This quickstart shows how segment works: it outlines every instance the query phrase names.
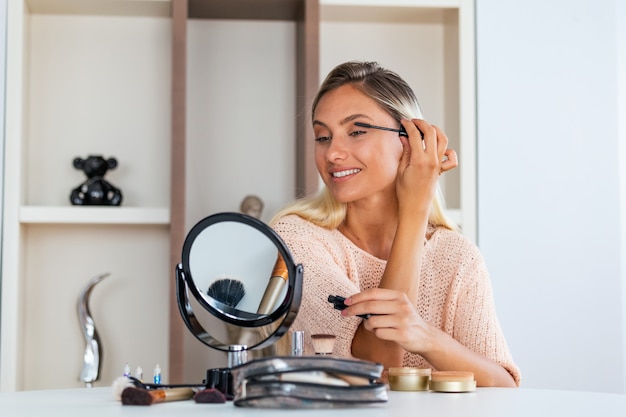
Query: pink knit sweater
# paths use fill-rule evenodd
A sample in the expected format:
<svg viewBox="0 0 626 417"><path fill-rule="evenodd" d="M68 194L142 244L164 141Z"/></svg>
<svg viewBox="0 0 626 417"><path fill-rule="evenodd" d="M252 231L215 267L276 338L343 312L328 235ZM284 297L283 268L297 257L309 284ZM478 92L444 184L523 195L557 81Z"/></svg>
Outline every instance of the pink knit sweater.
<svg viewBox="0 0 626 417"><path fill-rule="evenodd" d="M423 319L449 334L468 348L495 361L508 370L519 386L520 372L513 360L502 332L495 311L491 284L484 260L477 247L459 233L442 228L436 228L426 243L421 274L420 290L417 308ZM350 358L352 339L361 321L358 317L345 318L326 300L330 294L346 297L366 289L378 287L387 262L373 256L356 246L340 232L319 227L293 214L280 219L272 226L288 246L296 263L301 263L304 269L303 294L300 310L291 330L303 330L305 334L305 355L314 353L309 335L316 334L333 334L337 337L333 355ZM418 354L405 352L403 366L434 368Z"/></svg>

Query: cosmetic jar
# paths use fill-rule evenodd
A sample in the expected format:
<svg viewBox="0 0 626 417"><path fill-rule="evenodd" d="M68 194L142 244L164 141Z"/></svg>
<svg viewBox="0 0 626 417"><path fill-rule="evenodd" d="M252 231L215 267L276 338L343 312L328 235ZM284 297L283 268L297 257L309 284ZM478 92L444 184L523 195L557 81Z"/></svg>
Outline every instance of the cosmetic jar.
<svg viewBox="0 0 626 417"><path fill-rule="evenodd" d="M391 390L398 391L424 391L428 390L431 373L431 368L395 367L390 367L388 373L389 386Z"/></svg>
<svg viewBox="0 0 626 417"><path fill-rule="evenodd" d="M472 372L454 371L436 371L431 373L430 390L438 392L448 392L452 393L457 392L467 392L474 391L476 387L476 382L474 379L474 375Z"/></svg>

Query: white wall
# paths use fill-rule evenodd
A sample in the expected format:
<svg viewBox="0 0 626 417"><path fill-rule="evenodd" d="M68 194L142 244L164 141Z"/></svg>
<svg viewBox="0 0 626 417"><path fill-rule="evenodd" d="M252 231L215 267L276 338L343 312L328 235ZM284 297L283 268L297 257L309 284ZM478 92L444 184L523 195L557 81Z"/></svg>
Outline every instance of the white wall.
<svg viewBox="0 0 626 417"><path fill-rule="evenodd" d="M625 8L623 0L530 0L522 2L507 0L477 0L478 170L478 241L492 275L499 317L514 355L522 370L524 387L617 392L625 391L625 261L621 258L626 246L625 217L626 210L624 130L624 91Z"/></svg>
<svg viewBox="0 0 626 417"><path fill-rule="evenodd" d="M7 5L6 0L0 0L0 143L4 144L4 136L5 128L4 124L5 110L5 84L6 50L6 19ZM2 215L1 211L3 206L3 195L4 151L4 146L0 146L0 219ZM0 247L0 269L2 264L2 251ZM2 277L0 273L0 288L2 288ZM0 221L0 237L2 234L2 225ZM0 302L0 311L2 311L1 304L1 299Z"/></svg>
<svg viewBox="0 0 626 417"><path fill-rule="evenodd" d="M618 118L620 175L620 213L625 213L626 213L626 104L626 1L618 1L617 6L616 19L617 23L618 51ZM622 214L620 231L621 241L620 249L621 265L622 301L622 328L623 344L622 351L626 352L626 257L624 254L626 250L626 218ZM624 391L626 391L626 360L623 360Z"/></svg>

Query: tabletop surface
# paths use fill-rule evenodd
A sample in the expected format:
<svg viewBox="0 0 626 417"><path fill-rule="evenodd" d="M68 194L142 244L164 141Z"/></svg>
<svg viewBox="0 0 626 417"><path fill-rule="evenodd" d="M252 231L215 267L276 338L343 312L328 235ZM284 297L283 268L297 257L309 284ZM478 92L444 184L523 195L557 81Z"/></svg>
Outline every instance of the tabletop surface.
<svg viewBox="0 0 626 417"><path fill-rule="evenodd" d="M605 393L549 390L494 388L478 388L475 392L467 393L403 392L389 391L389 402L350 408L310 410L239 408L230 402L225 404L197 404L192 400L163 403L147 406L126 406L115 400L110 387L11 392L0 393L0 416L15 417L28 416L99 417L132 416L167 416L186 417L216 415L223 417L265 417L298 413L306 417L327 416L331 413L339 413L343 417L354 417L445 416L483 417L496 416L604 416L626 416L626 395Z"/></svg>

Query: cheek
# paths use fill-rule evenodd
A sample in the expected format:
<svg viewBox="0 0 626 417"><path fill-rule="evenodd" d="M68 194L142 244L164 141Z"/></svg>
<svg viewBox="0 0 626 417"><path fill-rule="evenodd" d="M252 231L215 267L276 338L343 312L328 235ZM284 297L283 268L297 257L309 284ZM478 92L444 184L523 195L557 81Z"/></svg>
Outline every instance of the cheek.
<svg viewBox="0 0 626 417"><path fill-rule="evenodd" d="M382 151L379 149L377 153L374 155L374 159L377 163L382 174L386 176L395 178L397 174L399 163L402 153L402 149L401 145L398 147L387 147Z"/></svg>
<svg viewBox="0 0 626 417"><path fill-rule="evenodd" d="M315 163L317 168L320 173L325 169L326 160L325 158L325 154L324 150L320 147L316 146L314 152Z"/></svg>

